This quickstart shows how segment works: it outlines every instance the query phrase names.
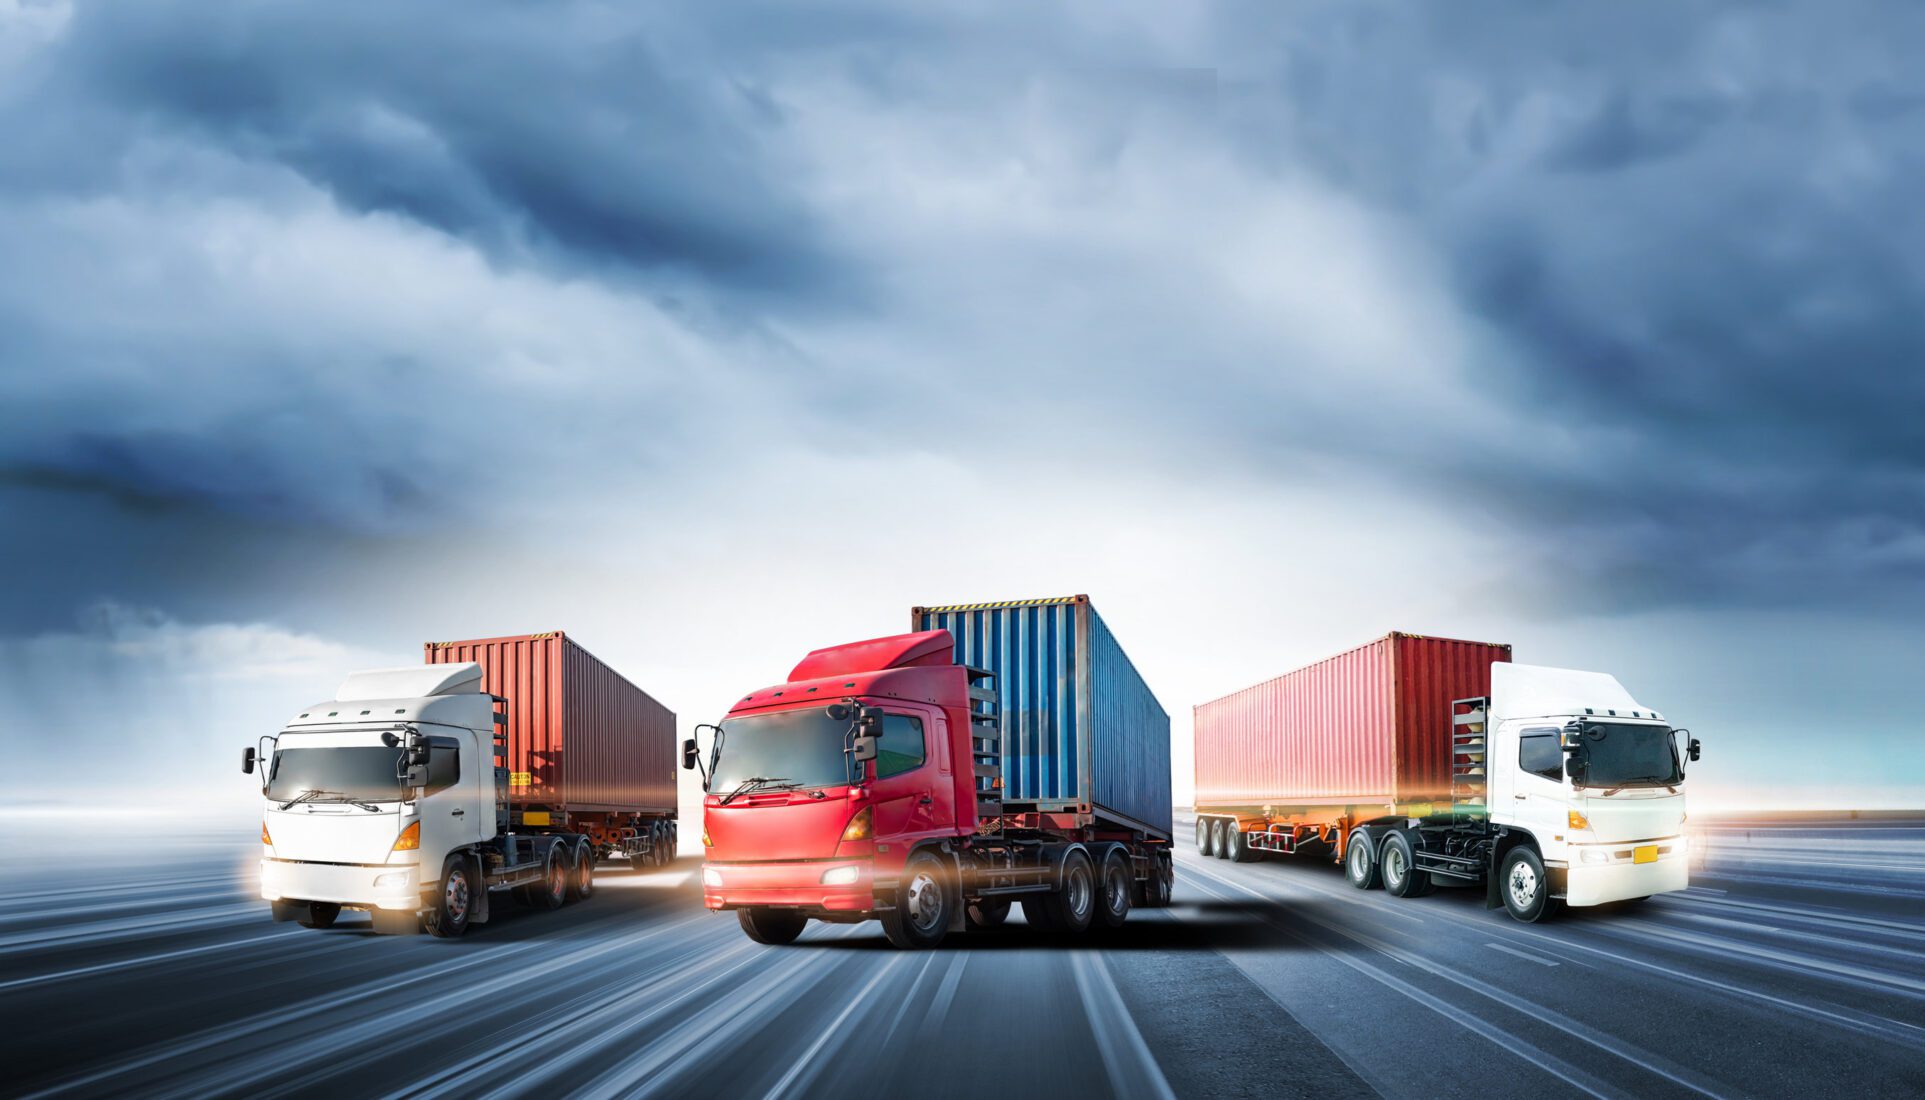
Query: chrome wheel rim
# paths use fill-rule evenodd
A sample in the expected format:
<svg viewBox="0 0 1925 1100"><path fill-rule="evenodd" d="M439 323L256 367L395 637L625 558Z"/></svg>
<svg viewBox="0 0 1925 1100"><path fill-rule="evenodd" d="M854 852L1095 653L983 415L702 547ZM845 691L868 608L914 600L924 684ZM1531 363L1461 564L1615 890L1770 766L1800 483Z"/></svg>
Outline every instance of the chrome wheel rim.
<svg viewBox="0 0 1925 1100"><path fill-rule="evenodd" d="M1369 856L1367 848L1362 842L1353 842L1349 857L1349 863L1353 879L1360 882L1365 878L1368 872L1368 864Z"/></svg>
<svg viewBox="0 0 1925 1100"><path fill-rule="evenodd" d="M1383 871L1386 881L1393 883L1401 883L1404 873L1404 859L1401 850L1393 846L1388 849L1383 858Z"/></svg>
<svg viewBox="0 0 1925 1100"><path fill-rule="evenodd" d="M929 931L940 920L942 907L941 886L928 871L918 871L911 880L908 893L908 914L912 924L920 930Z"/></svg>
<svg viewBox="0 0 1925 1100"><path fill-rule="evenodd" d="M1089 910L1092 899L1092 890L1088 870L1079 867L1071 872L1066 883L1066 898L1070 911L1079 921Z"/></svg>
<svg viewBox="0 0 1925 1100"><path fill-rule="evenodd" d="M1538 877L1528 863L1521 860L1514 864L1508 879L1508 889L1514 906L1519 909L1528 909L1535 899L1538 887Z"/></svg>
<svg viewBox="0 0 1925 1100"><path fill-rule="evenodd" d="M450 874L444 886L444 906L451 918L457 922L464 920L467 913L470 897L465 872L457 870Z"/></svg>

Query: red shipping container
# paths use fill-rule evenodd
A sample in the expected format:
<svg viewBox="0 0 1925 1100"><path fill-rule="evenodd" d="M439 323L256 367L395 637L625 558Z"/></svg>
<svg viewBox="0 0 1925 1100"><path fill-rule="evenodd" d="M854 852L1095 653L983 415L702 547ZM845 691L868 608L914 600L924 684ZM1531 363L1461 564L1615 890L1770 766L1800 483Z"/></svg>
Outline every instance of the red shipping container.
<svg viewBox="0 0 1925 1100"><path fill-rule="evenodd" d="M1194 708L1196 805L1200 809L1247 809L1444 802L1450 801L1451 701L1490 694L1492 662L1510 662L1511 646L1393 633L1357 648Z"/></svg>
<svg viewBox="0 0 1925 1100"><path fill-rule="evenodd" d="M485 691L506 698L511 804L517 811L540 809L572 813L673 813L676 807L676 721L673 713L560 632L424 644L426 664L479 662Z"/></svg>

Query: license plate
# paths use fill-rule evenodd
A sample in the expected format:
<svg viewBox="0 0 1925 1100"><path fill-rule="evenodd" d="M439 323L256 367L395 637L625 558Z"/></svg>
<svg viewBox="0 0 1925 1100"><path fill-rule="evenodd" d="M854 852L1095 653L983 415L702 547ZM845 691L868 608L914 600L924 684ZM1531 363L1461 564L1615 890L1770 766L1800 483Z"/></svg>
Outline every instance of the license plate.
<svg viewBox="0 0 1925 1100"><path fill-rule="evenodd" d="M1655 862L1658 857L1658 847L1654 845L1635 846L1633 853L1633 863L1640 864Z"/></svg>

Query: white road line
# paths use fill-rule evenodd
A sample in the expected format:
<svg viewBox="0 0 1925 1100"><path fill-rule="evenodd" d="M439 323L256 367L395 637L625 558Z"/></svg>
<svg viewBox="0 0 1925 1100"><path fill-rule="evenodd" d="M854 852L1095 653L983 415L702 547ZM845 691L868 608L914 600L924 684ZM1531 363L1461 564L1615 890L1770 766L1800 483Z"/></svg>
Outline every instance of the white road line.
<svg viewBox="0 0 1925 1100"><path fill-rule="evenodd" d="M1487 942L1484 946L1547 967L1556 967L1560 965L1558 962L1540 958L1534 955L1499 944Z"/></svg>
<svg viewBox="0 0 1925 1100"><path fill-rule="evenodd" d="M815 1058L832 1039L847 1037L841 1028L857 1008L868 1003L868 997L878 984L902 962L905 956L897 954L880 967L867 983L844 1007L799 1058L795 1060L788 1071L765 1095L764 1100L773 1100L784 1095L806 1071L813 1075L813 1071L819 1068ZM956 967L956 973L960 973L961 967Z"/></svg>
<svg viewBox="0 0 1925 1100"><path fill-rule="evenodd" d="M1110 1084L1110 1095L1128 1099L1174 1100L1174 1093L1129 1012L1106 966L1096 954L1079 950L1071 953L1070 966Z"/></svg>

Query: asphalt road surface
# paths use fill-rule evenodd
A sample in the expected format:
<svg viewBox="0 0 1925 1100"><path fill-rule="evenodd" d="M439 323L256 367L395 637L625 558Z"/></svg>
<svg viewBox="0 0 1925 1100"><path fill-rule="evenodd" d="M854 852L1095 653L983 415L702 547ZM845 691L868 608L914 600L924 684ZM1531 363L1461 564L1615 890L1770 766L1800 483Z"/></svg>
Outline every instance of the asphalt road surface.
<svg viewBox="0 0 1925 1100"><path fill-rule="evenodd" d="M605 865L596 897L555 912L509 911L457 941L376 936L348 918L329 932L272 924L253 891L251 823L230 831L148 841L160 854L95 853L12 829L0 902L0 977L8 1095L295 1096L699 1095L1440 1097L1925 1095L1925 822L1714 827L1692 891L1527 927L1483 909L1481 892L1450 890L1408 901L1350 889L1332 865L1294 860L1233 864L1181 851L1174 908L1133 914L1124 932L1105 940L1044 941L1021 926L953 939L934 953L894 952L875 926L815 926L792 948L762 948L700 905L694 856L649 875Z"/></svg>

